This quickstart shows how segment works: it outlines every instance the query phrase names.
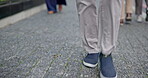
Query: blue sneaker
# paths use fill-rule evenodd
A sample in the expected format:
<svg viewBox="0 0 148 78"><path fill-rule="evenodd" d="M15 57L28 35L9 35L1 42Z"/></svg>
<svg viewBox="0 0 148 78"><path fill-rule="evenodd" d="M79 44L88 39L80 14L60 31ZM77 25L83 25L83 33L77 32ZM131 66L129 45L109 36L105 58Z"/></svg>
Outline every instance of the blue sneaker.
<svg viewBox="0 0 148 78"><path fill-rule="evenodd" d="M105 56L102 54L100 54L100 77L103 78L117 78L117 76L114 65L113 66L113 62L111 54L107 56Z"/></svg>
<svg viewBox="0 0 148 78"><path fill-rule="evenodd" d="M85 66L89 67L93 68L91 67L96 67L98 63L98 60L100 53L92 53L90 54L86 54L88 55L84 58L83 63Z"/></svg>

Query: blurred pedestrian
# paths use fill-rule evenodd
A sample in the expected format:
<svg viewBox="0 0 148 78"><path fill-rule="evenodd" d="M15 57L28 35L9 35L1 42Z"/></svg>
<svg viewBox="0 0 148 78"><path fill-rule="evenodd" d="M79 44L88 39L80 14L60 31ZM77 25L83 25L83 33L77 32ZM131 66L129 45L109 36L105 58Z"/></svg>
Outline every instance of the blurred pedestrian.
<svg viewBox="0 0 148 78"><path fill-rule="evenodd" d="M82 33L83 46L88 53L86 57L84 58L83 63L85 66L89 67L93 67L97 66L98 62L99 59L100 61L100 69L99 67L100 73L100 77L103 78L117 78L117 74L115 70L112 58L112 54L111 54L114 50L116 46L117 39L120 22L121 7L122 1L120 0L99 0L98 7L97 7L96 3L98 2L95 0L76 0L77 4L78 15L80 20L80 25ZM97 13L97 9L99 9L98 11Z"/></svg>
<svg viewBox="0 0 148 78"><path fill-rule="evenodd" d="M120 20L120 24L123 25L125 20L126 23L130 23L132 20L132 10L133 0L122 0L122 8ZM125 15L126 15L126 16L125 17Z"/></svg>
<svg viewBox="0 0 148 78"><path fill-rule="evenodd" d="M56 13L57 11L57 6L58 4L58 9L61 13L62 9L62 5L66 5L66 0L45 0L47 7L49 15L50 14Z"/></svg>
<svg viewBox="0 0 148 78"><path fill-rule="evenodd" d="M50 14L56 13L57 11L56 4L57 6L57 0L45 0L47 7L49 15Z"/></svg>
<svg viewBox="0 0 148 78"><path fill-rule="evenodd" d="M143 4L143 0L135 0L136 6L135 4L136 9L135 13L137 16L137 22L142 22L143 21L142 18L142 12ZM148 0L145 0L146 4L146 16L145 20L148 21Z"/></svg>
<svg viewBox="0 0 148 78"><path fill-rule="evenodd" d="M57 0L57 3L59 12L63 11L62 10L62 5L67 5L66 2L66 0Z"/></svg>

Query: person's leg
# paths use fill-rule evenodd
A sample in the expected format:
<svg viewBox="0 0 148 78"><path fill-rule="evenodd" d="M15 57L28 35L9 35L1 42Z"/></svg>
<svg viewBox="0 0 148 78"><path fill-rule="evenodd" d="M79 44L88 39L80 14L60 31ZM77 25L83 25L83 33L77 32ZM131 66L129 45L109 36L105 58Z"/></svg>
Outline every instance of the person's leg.
<svg viewBox="0 0 148 78"><path fill-rule="evenodd" d="M56 9L56 0L44 0L46 1L47 9L48 7L48 12L53 12L54 14L57 10Z"/></svg>
<svg viewBox="0 0 148 78"><path fill-rule="evenodd" d="M86 66L91 67L95 67L97 65L98 61L98 57L99 53L101 50L99 46L98 45L98 30L97 15L96 0L76 0L77 4L78 15L79 17L81 30L82 36L83 45L84 49L88 52L88 54L84 59L83 64Z"/></svg>
<svg viewBox="0 0 148 78"><path fill-rule="evenodd" d="M135 14L137 15L141 15L142 13L142 6L143 0L135 0L135 10L136 8Z"/></svg>
<svg viewBox="0 0 148 78"><path fill-rule="evenodd" d="M147 7L148 9L148 0L145 0Z"/></svg>
<svg viewBox="0 0 148 78"><path fill-rule="evenodd" d="M58 9L61 13L63 7L61 6L63 5L67 5L66 2L66 0L57 0Z"/></svg>
<svg viewBox="0 0 148 78"><path fill-rule="evenodd" d="M132 13L132 10L133 0L126 0L126 13Z"/></svg>
<svg viewBox="0 0 148 78"><path fill-rule="evenodd" d="M62 10L62 5L58 5L58 9L60 13Z"/></svg>
<svg viewBox="0 0 148 78"><path fill-rule="evenodd" d="M49 7L50 3L49 5L49 0L45 0L48 12L50 9Z"/></svg>
<svg viewBox="0 0 148 78"><path fill-rule="evenodd" d="M148 21L148 0L145 0L147 6L146 9L146 16L145 20Z"/></svg>
<svg viewBox="0 0 148 78"><path fill-rule="evenodd" d="M132 4L133 6L132 0L126 0L126 21L129 22L133 19L131 18L132 16Z"/></svg>
<svg viewBox="0 0 148 78"><path fill-rule="evenodd" d="M125 0L122 0L122 6L121 10L122 8L121 12L120 23L120 25L123 25L125 17L125 3L124 5Z"/></svg>
<svg viewBox="0 0 148 78"><path fill-rule="evenodd" d="M142 15L141 17L142 13L142 8L143 0L135 0L135 6L136 10L135 13L137 16L136 20L137 18L137 22L142 22Z"/></svg>
<svg viewBox="0 0 148 78"><path fill-rule="evenodd" d="M122 3L121 2L123 1L119 0L101 0L101 7L99 7L99 26L101 29L99 30L103 31L101 33L102 37L101 38L102 54L100 56L100 74L101 78L116 78L117 76L114 66L111 54L114 50L116 46L117 39L119 27L120 21L121 7Z"/></svg>
<svg viewBox="0 0 148 78"><path fill-rule="evenodd" d="M102 29L101 35L102 35L101 39L102 37L101 42L102 52L104 55L108 55L111 54L111 53L114 49L116 46L117 39L119 27L120 21L121 10L122 2L121 0L101 0L101 4L102 4L100 8L99 9L99 28L101 25L101 29L98 29L101 31Z"/></svg>
<svg viewBox="0 0 148 78"><path fill-rule="evenodd" d="M97 53L101 51L101 50L102 49L98 48L98 30L97 15L96 4L96 0L77 0L77 6L78 12L80 23L81 31L83 32L81 32L83 40L83 45L86 51L90 53Z"/></svg>

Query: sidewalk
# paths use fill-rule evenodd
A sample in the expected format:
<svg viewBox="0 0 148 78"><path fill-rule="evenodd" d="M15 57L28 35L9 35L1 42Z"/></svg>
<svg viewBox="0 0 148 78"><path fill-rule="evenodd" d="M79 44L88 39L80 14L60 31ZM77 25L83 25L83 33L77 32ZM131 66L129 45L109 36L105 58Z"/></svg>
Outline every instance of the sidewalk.
<svg viewBox="0 0 148 78"><path fill-rule="evenodd" d="M64 8L63 12L51 15L48 15L46 10L43 11L28 18L18 22L14 24L0 29L0 78L99 78L99 71L96 66L96 68L92 69L84 67L81 62L86 53L81 46L80 27L79 29L78 19L76 11L75 0L68 0L68 6ZM118 37L117 50L113 54L113 59L118 72L118 78L148 78L148 23L144 22L145 23L136 23L134 20L131 25L124 25L120 27L119 38Z"/></svg>

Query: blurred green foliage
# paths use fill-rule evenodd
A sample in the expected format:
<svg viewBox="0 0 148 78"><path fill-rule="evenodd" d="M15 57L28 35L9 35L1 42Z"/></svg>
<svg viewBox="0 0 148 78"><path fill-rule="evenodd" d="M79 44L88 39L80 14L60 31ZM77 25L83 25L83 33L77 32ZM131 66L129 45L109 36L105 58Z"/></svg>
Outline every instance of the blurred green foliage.
<svg viewBox="0 0 148 78"><path fill-rule="evenodd" d="M9 0L0 0L0 2L7 1Z"/></svg>

